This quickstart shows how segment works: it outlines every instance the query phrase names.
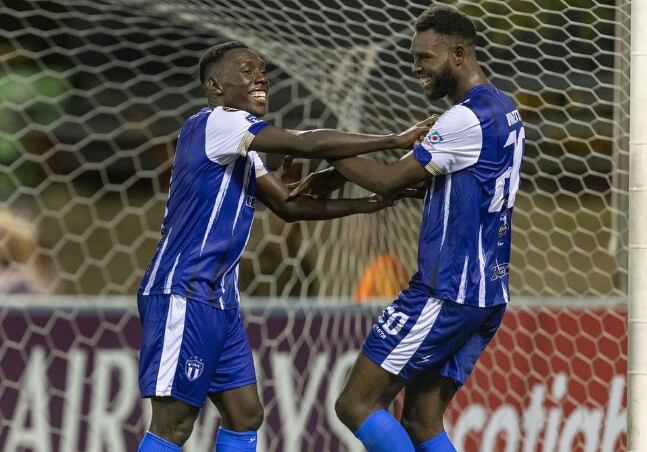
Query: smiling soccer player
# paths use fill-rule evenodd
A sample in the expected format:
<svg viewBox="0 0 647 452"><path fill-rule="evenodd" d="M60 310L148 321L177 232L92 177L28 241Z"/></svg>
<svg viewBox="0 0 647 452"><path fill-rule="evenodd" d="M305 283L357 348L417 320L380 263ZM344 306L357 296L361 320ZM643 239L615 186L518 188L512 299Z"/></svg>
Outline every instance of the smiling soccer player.
<svg viewBox="0 0 647 452"><path fill-rule="evenodd" d="M256 450L256 431L263 421L263 409L259 399L251 351L239 312L238 265L249 235L254 215L256 196L280 217L288 221L330 219L352 214L374 212L391 204L370 198L330 200L303 197L289 200L286 186L267 170L256 151L320 158L346 157L383 149L407 148L429 130L430 121L424 121L397 135L366 135L331 130L291 131L272 126L260 119L267 111L268 80L263 59L242 43L233 41L214 46L203 55L199 64L199 76L209 104L186 121L179 134L165 215L162 226L162 238L138 291L138 306L143 329L140 353L139 380L142 396L152 399L152 422L139 447L139 451L178 451L190 435L200 408L208 396L223 416L216 443L218 452L234 450Z"/></svg>
<svg viewBox="0 0 647 452"><path fill-rule="evenodd" d="M418 269L409 284L387 308L374 324L336 405L337 414L371 452L388 451L430 451L446 452L455 450L444 431L443 414L457 390L465 383L479 357L498 329L509 301L508 280L511 239L511 216L519 182L525 135L520 115L511 99L488 82L476 59L474 42L477 30L471 20L456 9L437 5L417 19L411 47L413 70L427 96L433 100L448 96L455 104L440 117L422 143L416 145L409 156L387 165L358 157L334 161L333 166L348 180L385 196L422 182L427 186L420 231ZM406 390L401 426L385 409L403 386Z"/></svg>

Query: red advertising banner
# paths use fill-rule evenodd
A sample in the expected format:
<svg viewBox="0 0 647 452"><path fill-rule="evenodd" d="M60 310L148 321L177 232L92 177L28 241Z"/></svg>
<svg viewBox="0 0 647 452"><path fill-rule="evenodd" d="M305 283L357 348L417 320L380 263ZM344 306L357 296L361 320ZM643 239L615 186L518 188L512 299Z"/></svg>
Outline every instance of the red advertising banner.
<svg viewBox="0 0 647 452"><path fill-rule="evenodd" d="M446 428L459 451L597 451L614 452L626 449L626 397L625 380L627 351L626 309L572 308L510 308L498 333L482 357L466 386L458 393L446 416ZM148 405L139 399L137 380L137 350L140 332L136 310L104 304L87 307L0 307L0 452L134 451L150 416ZM381 308L376 306L312 307L257 307L244 309L247 329L255 354L261 396L266 408L266 419L259 438L259 451L363 451L363 447L336 419L333 406L364 337ZM219 419L215 408L206 405L185 451L211 451Z"/></svg>

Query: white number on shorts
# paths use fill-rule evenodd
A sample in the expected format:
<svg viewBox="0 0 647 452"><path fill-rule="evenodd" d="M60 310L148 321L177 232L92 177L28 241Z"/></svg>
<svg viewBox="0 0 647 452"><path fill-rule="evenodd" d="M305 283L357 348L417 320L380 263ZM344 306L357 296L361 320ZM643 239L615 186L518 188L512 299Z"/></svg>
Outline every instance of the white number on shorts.
<svg viewBox="0 0 647 452"><path fill-rule="evenodd" d="M388 306L382 314L378 318L378 322L382 324L382 327L385 332L391 335L397 335L401 330L408 320L409 316L405 314L400 312L396 312L394 306Z"/></svg>

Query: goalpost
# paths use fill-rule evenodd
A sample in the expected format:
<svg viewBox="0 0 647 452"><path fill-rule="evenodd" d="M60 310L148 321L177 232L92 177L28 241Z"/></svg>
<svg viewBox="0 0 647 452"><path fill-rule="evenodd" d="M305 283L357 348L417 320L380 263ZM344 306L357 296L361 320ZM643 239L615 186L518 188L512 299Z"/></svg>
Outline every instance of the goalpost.
<svg viewBox="0 0 647 452"><path fill-rule="evenodd" d="M17 222L18 246L0 233L0 288L33 286L51 294L24 300L0 296L0 445L10 438L13 449L49 450L40 439L52 437L51 451L100 449L104 445L134 444L145 421L138 407L128 412L136 387L116 384L116 376L133 376L137 329L133 295L158 240L177 133L183 121L205 103L195 75L197 59L208 46L222 39L240 39L263 54L270 67L270 122L294 130L329 127L385 133L403 129L416 119L448 108L446 101L430 105L411 73L409 49L413 20L432 2L425 0L17 0L3 4L0 22L0 208L28 220L32 226ZM495 343L448 411L447 423L466 450L533 450L531 444L549 450L642 450L647 442L647 361L643 344L647 339L647 284L642 279L647 242L644 208L647 137L645 70L647 15L644 0L439 0L458 7L475 19L479 35L478 56L493 83L515 99L524 120L528 142L515 209L511 269L511 307ZM406 199L390 210L322 223L284 224L259 204L250 240L241 263L240 282L247 325L257 355L268 414L266 451L352 450L352 441L329 417L330 400L379 305L355 306L359 282L377 280L381 261L410 274L416 267L420 202ZM633 33L631 63L631 166L627 122L630 83L626 51ZM288 428L310 412L301 430ZM354 197L364 192L347 186L342 193ZM207 445L210 430L193 440ZM302 174L320 164L304 162ZM396 153L376 156L381 159L397 159ZM100 430L88 431L97 418ZM114 434L122 415L124 428ZM631 346L627 354L627 319Z"/></svg>
<svg viewBox="0 0 647 452"><path fill-rule="evenodd" d="M630 200L629 257L630 266L628 330L629 334L628 379L628 447L630 451L647 451L647 277L647 196L647 82L647 5L645 1L633 1L631 12L631 98L630 179L629 196Z"/></svg>

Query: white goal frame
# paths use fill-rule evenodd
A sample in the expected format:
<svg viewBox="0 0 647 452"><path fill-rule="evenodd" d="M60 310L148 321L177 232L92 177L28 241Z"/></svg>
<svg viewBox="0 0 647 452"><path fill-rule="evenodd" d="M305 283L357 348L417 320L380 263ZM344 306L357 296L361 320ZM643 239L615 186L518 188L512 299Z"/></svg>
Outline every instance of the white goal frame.
<svg viewBox="0 0 647 452"><path fill-rule="evenodd" d="M628 373L627 377L628 391L628 451L647 451L647 277L647 191L647 86L645 82L647 75L647 1L636 0L631 3L631 29L630 122L630 147L629 216L629 256Z"/></svg>

